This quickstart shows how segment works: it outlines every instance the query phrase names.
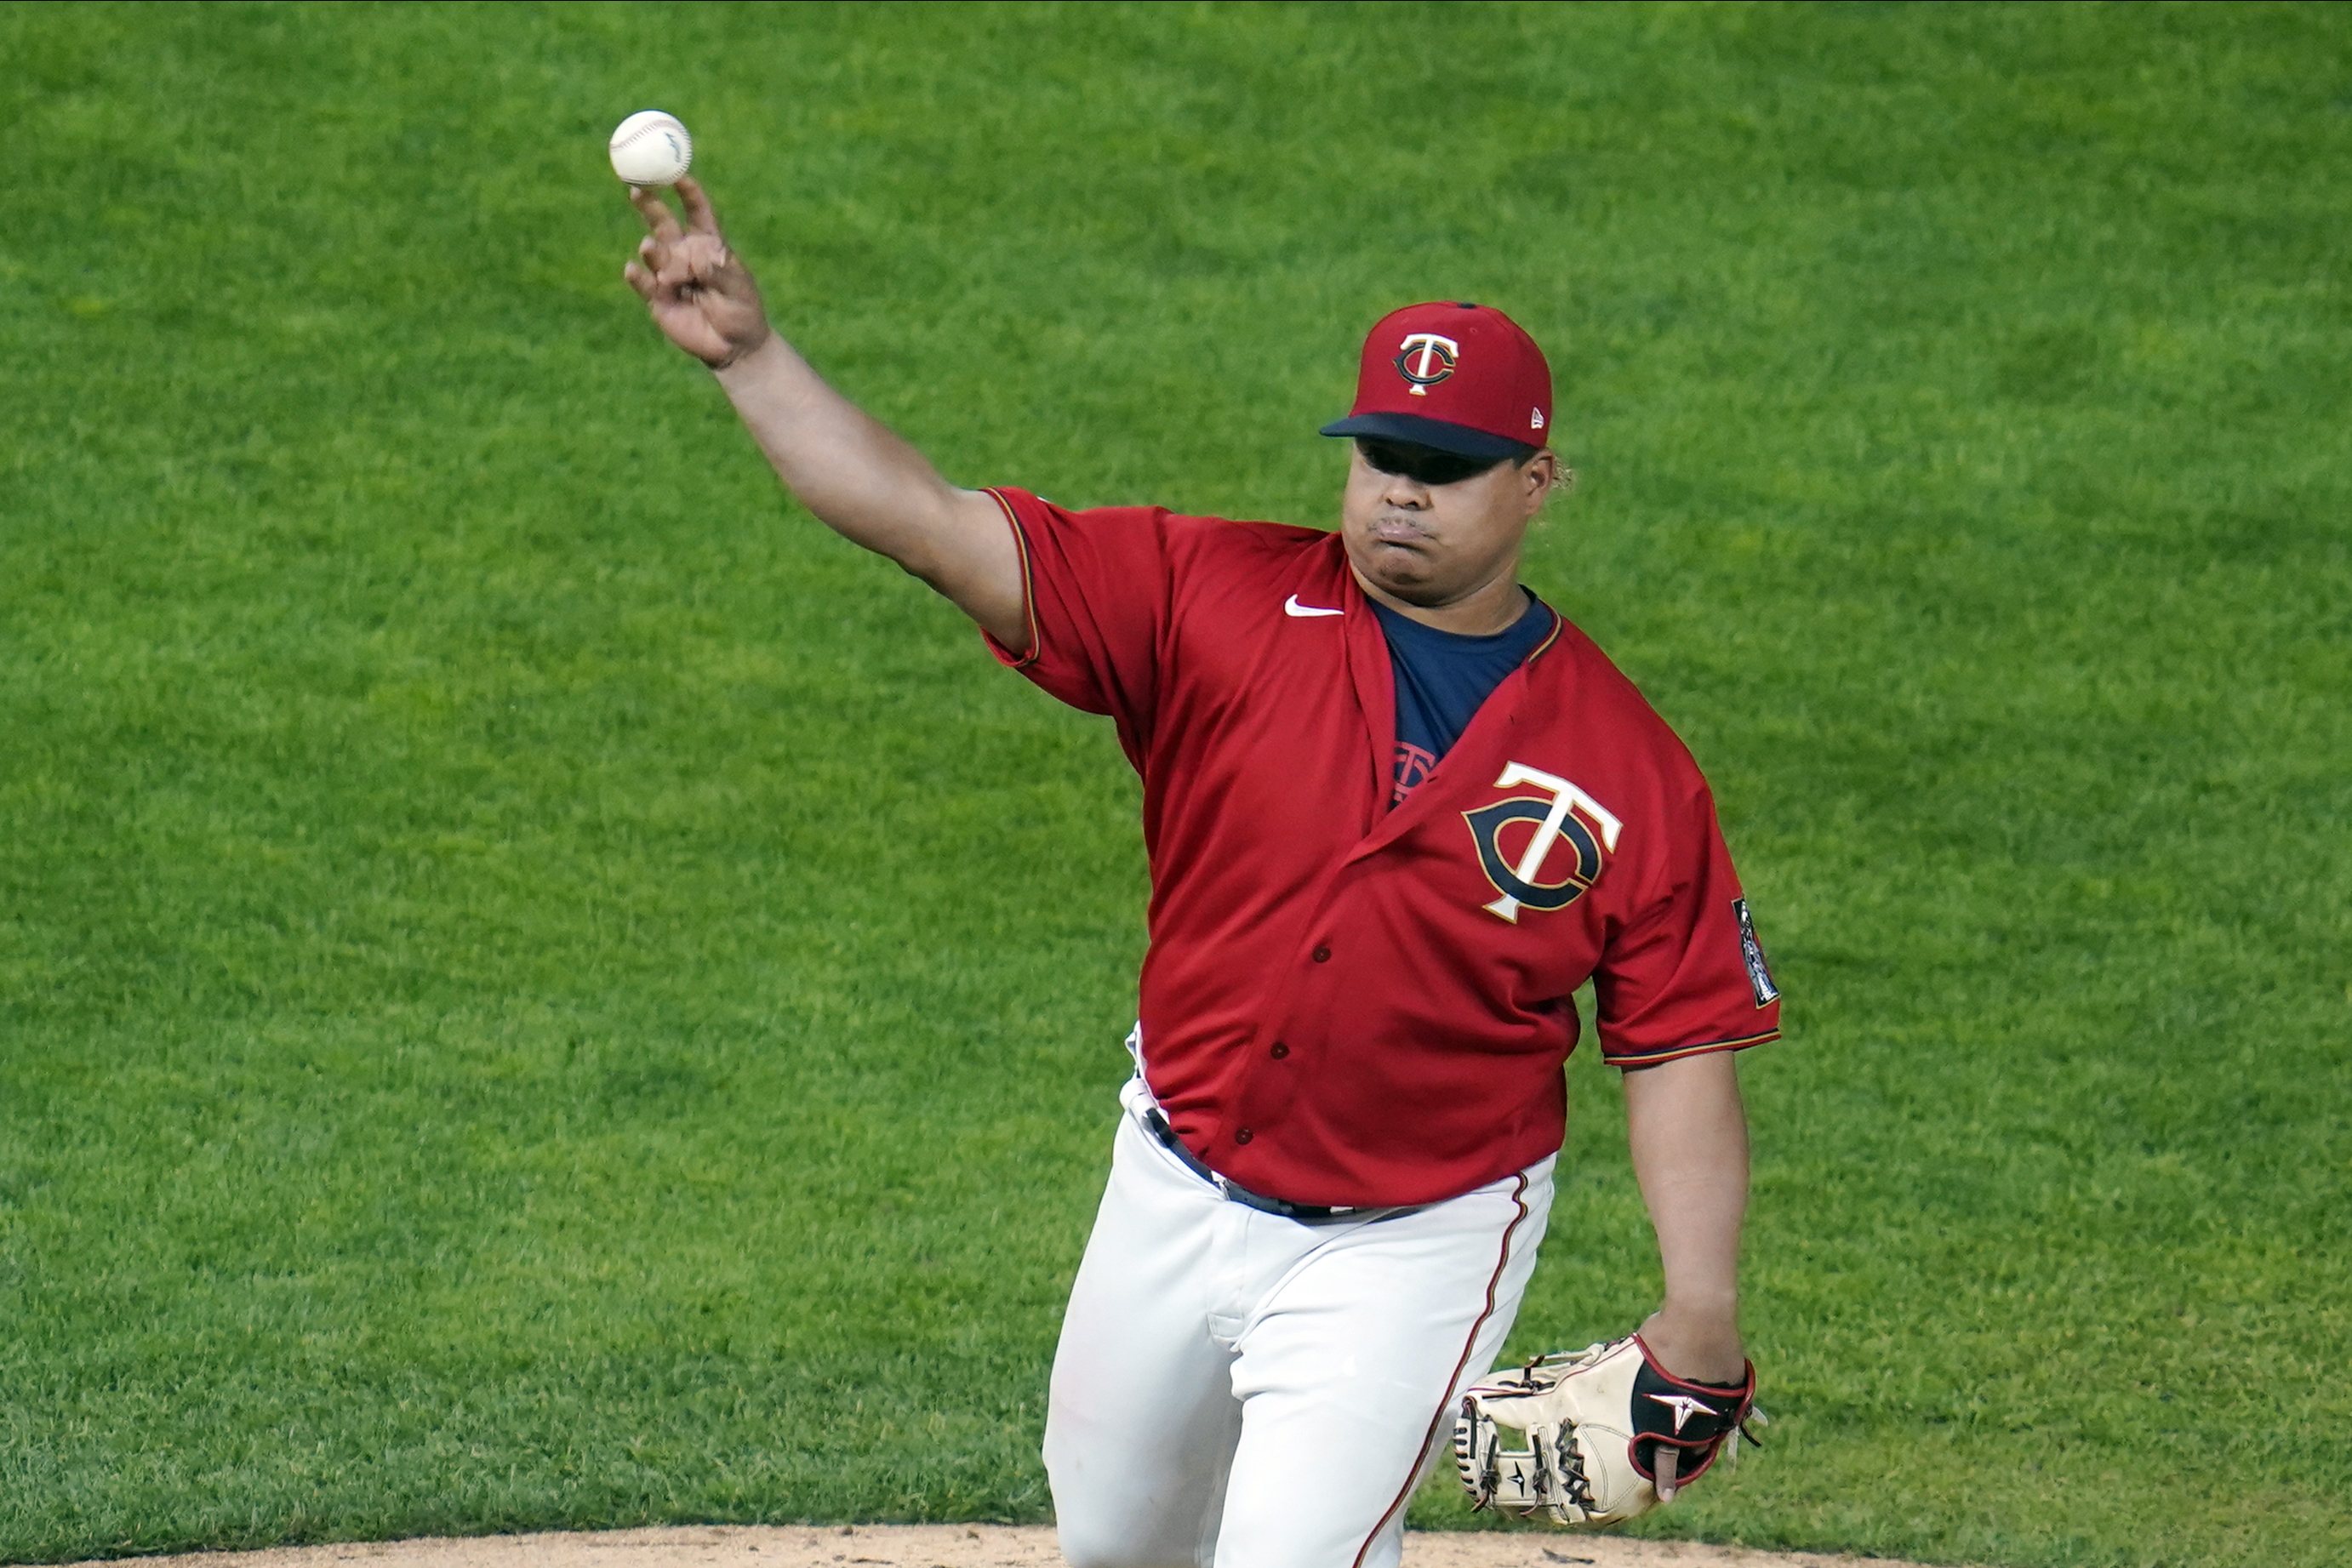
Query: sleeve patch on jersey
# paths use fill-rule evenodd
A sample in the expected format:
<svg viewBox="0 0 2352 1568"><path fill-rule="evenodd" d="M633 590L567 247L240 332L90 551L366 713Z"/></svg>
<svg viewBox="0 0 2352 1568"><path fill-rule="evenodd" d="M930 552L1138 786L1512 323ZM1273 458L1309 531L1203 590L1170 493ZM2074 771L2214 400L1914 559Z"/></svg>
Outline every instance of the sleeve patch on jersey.
<svg viewBox="0 0 2352 1568"><path fill-rule="evenodd" d="M1742 898L1732 901L1732 908L1738 925L1742 956L1757 1008L1761 1009L1779 999L1780 994L1770 974L1764 953L1755 931L1748 901Z"/></svg>

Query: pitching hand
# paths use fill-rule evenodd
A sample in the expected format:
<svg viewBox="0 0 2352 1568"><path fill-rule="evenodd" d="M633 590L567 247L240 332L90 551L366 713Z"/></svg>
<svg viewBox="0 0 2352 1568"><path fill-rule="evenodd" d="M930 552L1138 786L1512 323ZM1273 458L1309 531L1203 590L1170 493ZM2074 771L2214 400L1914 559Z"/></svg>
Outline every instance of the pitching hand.
<svg viewBox="0 0 2352 1568"><path fill-rule="evenodd" d="M629 198L645 220L649 232L624 272L626 280L646 301L656 323L675 344L715 370L726 368L761 346L771 335L759 292L750 273L726 244L706 193L696 180L683 176L676 183L688 217L685 228L655 190L633 186Z"/></svg>

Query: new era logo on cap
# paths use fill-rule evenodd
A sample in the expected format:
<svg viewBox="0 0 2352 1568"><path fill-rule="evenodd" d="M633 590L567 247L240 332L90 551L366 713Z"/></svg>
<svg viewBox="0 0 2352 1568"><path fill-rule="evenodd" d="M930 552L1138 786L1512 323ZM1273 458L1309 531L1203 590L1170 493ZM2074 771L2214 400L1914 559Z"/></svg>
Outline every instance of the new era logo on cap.
<svg viewBox="0 0 2352 1568"><path fill-rule="evenodd" d="M1548 362L1531 338L1500 310L1466 302L1431 302L1391 312L1374 327L1363 347L1355 402L1348 417L1322 428L1325 435L1369 435L1412 442L1472 457L1523 457L1543 445L1551 413L1551 383Z"/></svg>

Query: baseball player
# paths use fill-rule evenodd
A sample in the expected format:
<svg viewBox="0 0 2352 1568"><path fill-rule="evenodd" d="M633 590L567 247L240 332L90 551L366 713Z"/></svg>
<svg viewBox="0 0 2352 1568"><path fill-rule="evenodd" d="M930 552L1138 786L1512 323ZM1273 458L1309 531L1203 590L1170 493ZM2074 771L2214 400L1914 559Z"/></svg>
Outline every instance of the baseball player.
<svg viewBox="0 0 2352 1568"><path fill-rule="evenodd" d="M1778 1002L1701 774L1682 745L1592 643L1518 582L1523 536L1564 471L1550 448L1551 377L1538 347L1498 309L1456 301L1410 306L1378 323L1363 348L1354 410L1323 433L1350 439L1338 531L1123 508L1071 512L1017 488L961 489L828 386L773 330L698 183L679 181L685 225L650 191L632 194L650 230L625 274L671 341L709 367L784 484L827 526L923 579L977 622L995 657L1066 704L1109 717L1140 779L1152 891L1138 1015L1107 1191L1071 1297L1053 1373L1045 1448L1065 1555L1077 1568L1362 1568L1398 1563L1405 1503L1453 1427L1476 1496L1575 1520L1608 1519L1671 1495L1709 1463L1753 1396L1736 1319L1736 1262L1748 1166L1733 1053L1777 1037ZM1661 1245L1665 1298L1637 1334L1565 1364L1559 1389L1601 1391L1616 1422L1511 1414L1559 1374L1478 1388L1509 1329L1546 1228L1566 1118L1562 1064L1581 1030L1571 995L1590 977L1604 1060L1623 1071L1633 1162ZM1525 1452L1502 1449L1492 1416L1528 1432ZM1609 1466L1639 1497L1610 1501Z"/></svg>

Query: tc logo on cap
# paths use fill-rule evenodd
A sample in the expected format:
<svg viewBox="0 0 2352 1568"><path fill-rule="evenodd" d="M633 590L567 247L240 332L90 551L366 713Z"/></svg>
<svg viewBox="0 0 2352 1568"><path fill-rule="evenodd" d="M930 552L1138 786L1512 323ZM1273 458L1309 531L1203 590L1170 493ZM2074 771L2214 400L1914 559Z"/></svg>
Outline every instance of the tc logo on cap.
<svg viewBox="0 0 2352 1568"><path fill-rule="evenodd" d="M1507 456L1522 462L1541 447L1543 429L1554 420L1550 373L1540 349L1501 310L1456 300L1423 302L1391 311L1376 323L1361 340L1354 404L1346 417L1320 427L1326 436L1375 437L1492 461Z"/></svg>
<svg viewBox="0 0 2352 1568"><path fill-rule="evenodd" d="M1411 384L1411 395L1426 396L1426 387L1444 382L1452 375L1460 350L1456 340L1431 332L1416 332L1406 336L1393 362L1399 373Z"/></svg>

